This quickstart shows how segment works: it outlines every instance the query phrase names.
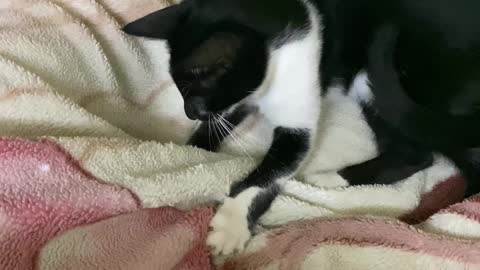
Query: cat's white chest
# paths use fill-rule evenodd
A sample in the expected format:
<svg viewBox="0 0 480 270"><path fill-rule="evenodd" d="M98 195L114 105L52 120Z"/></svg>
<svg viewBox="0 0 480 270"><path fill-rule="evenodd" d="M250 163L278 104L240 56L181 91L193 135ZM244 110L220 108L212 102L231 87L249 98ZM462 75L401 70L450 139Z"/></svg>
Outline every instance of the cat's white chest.
<svg viewBox="0 0 480 270"><path fill-rule="evenodd" d="M254 98L254 102L258 105L260 112L275 126L279 126L289 128L300 128L315 129L320 111L320 103L321 95L319 69L321 50L322 45L317 27L312 27L307 35L302 39L290 42L276 49L271 52L266 76L263 82Z"/></svg>

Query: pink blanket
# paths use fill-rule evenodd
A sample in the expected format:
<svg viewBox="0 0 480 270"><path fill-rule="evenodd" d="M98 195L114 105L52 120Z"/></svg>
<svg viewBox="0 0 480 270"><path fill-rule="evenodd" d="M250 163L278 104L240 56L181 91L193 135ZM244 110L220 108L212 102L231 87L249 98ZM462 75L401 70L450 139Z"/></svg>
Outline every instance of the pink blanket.
<svg viewBox="0 0 480 270"><path fill-rule="evenodd" d="M83 169L76 160L58 145L48 140L34 141L15 139L0 139L0 219L0 269L212 269L205 240L213 210L206 208L183 211L168 207L155 209L142 209L134 193L124 188L102 182ZM263 233L253 239L244 253L228 258L217 258L218 269L265 269L276 266L272 269L336 269L333 265L342 264L342 269L388 269L391 265L399 267L391 269L480 269L480 242L475 240L480 237L480 196L445 209L432 216L425 222L413 227L401 222L383 218L369 218L317 219L295 223ZM368 259L362 259L352 251L359 248ZM323 263L325 268L316 268L308 264ZM376 259L378 268L369 268ZM445 192L436 195L449 196ZM448 236L455 235L465 240ZM438 202L447 198L439 198Z"/></svg>
<svg viewBox="0 0 480 270"><path fill-rule="evenodd" d="M209 221L212 216L212 210L206 208L185 212L171 208L141 209L135 195L126 189L103 183L82 169L77 162L59 147L48 141L35 142L31 141L2 139L0 143L0 269L145 269L210 269L210 261L205 244L205 240Z"/></svg>

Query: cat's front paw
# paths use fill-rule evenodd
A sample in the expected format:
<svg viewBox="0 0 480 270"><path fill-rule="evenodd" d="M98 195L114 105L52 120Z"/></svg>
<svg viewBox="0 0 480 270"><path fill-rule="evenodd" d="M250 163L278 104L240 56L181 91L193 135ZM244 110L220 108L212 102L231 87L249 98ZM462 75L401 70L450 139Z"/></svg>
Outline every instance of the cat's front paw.
<svg viewBox="0 0 480 270"><path fill-rule="evenodd" d="M243 251L247 242L251 237L251 233L249 229L248 217L248 205L244 201L237 197L238 198L227 198L217 212L210 224L212 230L207 239L208 246L211 247L214 255L228 255L236 251Z"/></svg>

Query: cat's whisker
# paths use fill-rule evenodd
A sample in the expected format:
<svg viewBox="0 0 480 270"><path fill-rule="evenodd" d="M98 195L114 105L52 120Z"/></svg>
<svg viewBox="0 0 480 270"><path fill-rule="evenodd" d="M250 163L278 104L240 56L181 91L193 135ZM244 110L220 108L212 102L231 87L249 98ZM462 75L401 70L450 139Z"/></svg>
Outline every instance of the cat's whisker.
<svg viewBox="0 0 480 270"><path fill-rule="evenodd" d="M220 115L216 115L218 116L214 118L218 121L219 124L230 137L235 141L238 146L246 155L251 161L254 161L253 157L250 155L246 149L245 145L243 145L239 138L232 132L224 122L223 120L224 118Z"/></svg>
<svg viewBox="0 0 480 270"><path fill-rule="evenodd" d="M221 142L221 140L219 134L218 135L219 129L218 131L218 126L215 116L213 116L213 120L212 122L213 126L213 130L217 140L217 142Z"/></svg>
<svg viewBox="0 0 480 270"><path fill-rule="evenodd" d="M184 95L185 98L188 97L189 94L192 88L188 88ZM186 89L187 87L183 88ZM190 86L192 85L187 86L189 87Z"/></svg>
<svg viewBox="0 0 480 270"><path fill-rule="evenodd" d="M258 139L253 136L254 135L248 134L249 135L242 134L242 140L241 140L245 145L249 146L248 145L255 147L261 148L264 146L264 142L259 141ZM224 120L223 121L223 122L231 127L232 130L236 127L224 117L220 115L217 116ZM276 159L276 156L271 153L266 153L265 156L272 157L270 158ZM240 140L240 139L237 135L236 138Z"/></svg>
<svg viewBox="0 0 480 270"><path fill-rule="evenodd" d="M227 131L223 129L220 125L220 122L219 122L220 121L214 120L218 122L215 122L218 123L218 130L222 137L225 138L229 136L227 135L229 135Z"/></svg>
<svg viewBox="0 0 480 270"><path fill-rule="evenodd" d="M222 135L223 137L227 137L225 135L229 136L227 135L229 134L225 134L223 130L219 124L219 122L217 118L215 117L217 116L213 116L213 122L215 125L217 129L221 136Z"/></svg>
<svg viewBox="0 0 480 270"><path fill-rule="evenodd" d="M242 143L243 141L244 145L258 147L263 145L263 143L257 140L258 139L254 137L250 134L245 134L247 135L242 134ZM235 125L234 125L230 122L224 117L220 115L219 116L221 120L222 118L222 122L227 125L230 129L230 130L234 130L235 129ZM237 137L238 139L238 136Z"/></svg>
<svg viewBox="0 0 480 270"><path fill-rule="evenodd" d="M208 121L208 132L209 148L213 147L212 146L211 141L211 116L209 116Z"/></svg>
<svg viewBox="0 0 480 270"><path fill-rule="evenodd" d="M228 132L230 136L234 137L242 146L249 145L248 142L246 142L234 133L235 126L228 121L227 119L220 115L218 115L219 118L224 127Z"/></svg>
<svg viewBox="0 0 480 270"><path fill-rule="evenodd" d="M192 83L188 81L180 81L178 82L177 83L177 87L180 91L181 93L185 93L184 95L185 97L188 96L188 95L191 90Z"/></svg>

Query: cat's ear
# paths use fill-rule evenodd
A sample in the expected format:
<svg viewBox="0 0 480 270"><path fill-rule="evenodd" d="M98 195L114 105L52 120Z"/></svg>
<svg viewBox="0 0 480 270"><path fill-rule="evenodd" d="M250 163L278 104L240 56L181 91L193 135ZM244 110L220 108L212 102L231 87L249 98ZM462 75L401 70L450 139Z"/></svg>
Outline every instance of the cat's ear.
<svg viewBox="0 0 480 270"><path fill-rule="evenodd" d="M189 13L190 9L189 1L185 1L180 4L171 6L152 13L126 25L122 30L128 34L135 36L145 37L159 39L169 39L175 32L182 23L184 19Z"/></svg>

